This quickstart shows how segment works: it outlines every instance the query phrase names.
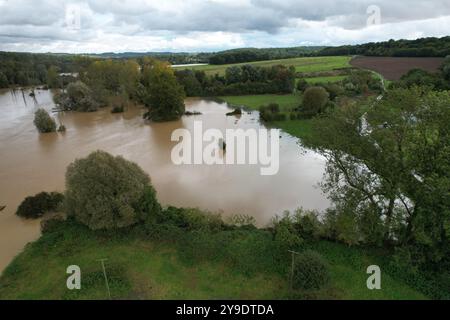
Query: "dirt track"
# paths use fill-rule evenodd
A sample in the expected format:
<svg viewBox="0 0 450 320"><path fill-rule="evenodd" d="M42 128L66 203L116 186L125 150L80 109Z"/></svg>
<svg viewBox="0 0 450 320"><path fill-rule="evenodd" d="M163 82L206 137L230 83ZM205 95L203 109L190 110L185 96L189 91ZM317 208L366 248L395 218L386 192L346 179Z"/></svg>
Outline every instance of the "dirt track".
<svg viewBox="0 0 450 320"><path fill-rule="evenodd" d="M441 65L444 59L442 58L413 58L391 57L356 57L350 61L351 66L372 70L377 72L384 76L388 80L397 80L411 69L418 68L435 73Z"/></svg>

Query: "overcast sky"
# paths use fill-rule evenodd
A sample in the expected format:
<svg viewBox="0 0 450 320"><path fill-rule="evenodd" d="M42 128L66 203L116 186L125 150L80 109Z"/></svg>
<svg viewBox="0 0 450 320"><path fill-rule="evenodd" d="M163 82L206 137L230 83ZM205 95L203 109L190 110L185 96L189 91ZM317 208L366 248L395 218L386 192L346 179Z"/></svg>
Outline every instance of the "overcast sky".
<svg viewBox="0 0 450 320"><path fill-rule="evenodd" d="M331 45L352 44L401 38L412 39L421 37L450 35L450 0L380 0L376 1L356 0L130 0L0 0L0 50L12 51L90 53L137 51L214 51L240 47L280 47L310 45Z"/></svg>

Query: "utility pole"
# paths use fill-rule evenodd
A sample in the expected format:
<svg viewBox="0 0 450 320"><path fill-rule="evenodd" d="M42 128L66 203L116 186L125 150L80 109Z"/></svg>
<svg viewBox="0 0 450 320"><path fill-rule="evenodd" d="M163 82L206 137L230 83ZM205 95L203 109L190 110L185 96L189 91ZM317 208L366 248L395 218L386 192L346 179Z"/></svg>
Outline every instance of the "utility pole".
<svg viewBox="0 0 450 320"><path fill-rule="evenodd" d="M106 273L105 264L103 263L109 259L99 259L101 260L97 260L100 261L102 263L102 267L105 280L106 287L108 292L109 299L111 300L111 296L108 280Z"/></svg>

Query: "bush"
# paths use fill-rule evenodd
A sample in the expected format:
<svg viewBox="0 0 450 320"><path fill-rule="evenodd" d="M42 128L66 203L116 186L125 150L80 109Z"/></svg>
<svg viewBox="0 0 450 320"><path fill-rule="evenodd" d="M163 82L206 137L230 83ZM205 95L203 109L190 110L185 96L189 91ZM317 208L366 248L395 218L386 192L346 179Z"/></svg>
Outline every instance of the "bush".
<svg viewBox="0 0 450 320"><path fill-rule="evenodd" d="M280 109L279 105L275 103L272 103L266 106L260 106L259 110L261 119L268 122L273 121L283 121L287 118L286 114L282 113L280 113Z"/></svg>
<svg viewBox="0 0 450 320"><path fill-rule="evenodd" d="M282 217L277 216L272 219L273 231L274 240L284 251L297 249L303 242L303 240L297 231L292 217L288 211L285 211Z"/></svg>
<svg viewBox="0 0 450 320"><path fill-rule="evenodd" d="M327 104L329 100L329 95L327 91L322 87L310 87L305 90L303 97L303 105L302 112L305 117L312 117L324 111Z"/></svg>
<svg viewBox="0 0 450 320"><path fill-rule="evenodd" d="M317 290L322 288L328 284L330 280L330 274L328 265L321 255L314 251L308 250L295 257L293 274L292 277L293 284L293 288L297 290Z"/></svg>
<svg viewBox="0 0 450 320"><path fill-rule="evenodd" d="M38 218L44 215L45 213L57 210L58 206L62 203L64 199L64 195L60 193L56 192L49 193L45 192L42 192L33 196L26 197L19 206L16 212L18 216L29 219L34 218Z"/></svg>
<svg viewBox="0 0 450 320"><path fill-rule="evenodd" d="M51 118L47 111L41 108L35 112L34 124L40 133L44 133L55 132L56 130L56 124L53 118Z"/></svg>
<svg viewBox="0 0 450 320"><path fill-rule="evenodd" d="M302 92L308 88L308 84L306 80L302 79L300 79L297 83L296 87L298 91Z"/></svg>
<svg viewBox="0 0 450 320"><path fill-rule="evenodd" d="M87 158L77 160L68 167L66 174L66 206L67 214L94 230L101 229L113 229L130 226L144 219L151 212L145 212L159 207L156 198L156 193L151 189L149 177L139 166L119 156L115 157L103 151L92 152Z"/></svg>

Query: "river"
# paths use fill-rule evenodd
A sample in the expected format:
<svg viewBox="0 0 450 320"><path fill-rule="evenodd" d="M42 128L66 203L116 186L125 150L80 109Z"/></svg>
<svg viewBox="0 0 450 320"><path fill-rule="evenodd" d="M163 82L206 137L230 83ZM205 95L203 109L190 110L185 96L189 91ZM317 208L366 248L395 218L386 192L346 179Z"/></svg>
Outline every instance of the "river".
<svg viewBox="0 0 450 320"><path fill-rule="evenodd" d="M33 115L38 106L50 111L54 108L51 91L35 90L35 97L30 97L28 90L20 91L2 90L0 94L0 206L7 205L0 213L0 273L25 244L39 238L39 221L22 220L14 214L21 201L27 196L43 191L63 191L65 169L74 159L86 156L92 151L100 149L136 162L150 175L157 192L159 201L164 205L192 207L221 212L224 217L240 213L254 216L259 226L267 224L274 215L300 207L322 210L328 206L329 202L317 186L323 175L325 160L319 155L302 147L298 139L282 132L280 143L280 169L277 175L269 176L259 175L260 165L174 165L171 160L171 150L176 143L170 140L172 131L178 128L193 129L194 120L202 120L204 128L217 128L223 131L227 128L261 128L258 112L245 112L239 117L225 115L231 108L225 103L201 99L186 99L186 110L199 111L202 115L184 117L178 121L163 123L149 123L142 119L143 109L135 106L131 107L122 114L111 114L109 107L93 113L78 113L74 112L54 113L54 117L68 129L65 133L39 134L33 124Z"/></svg>

